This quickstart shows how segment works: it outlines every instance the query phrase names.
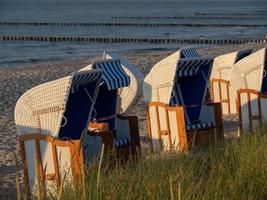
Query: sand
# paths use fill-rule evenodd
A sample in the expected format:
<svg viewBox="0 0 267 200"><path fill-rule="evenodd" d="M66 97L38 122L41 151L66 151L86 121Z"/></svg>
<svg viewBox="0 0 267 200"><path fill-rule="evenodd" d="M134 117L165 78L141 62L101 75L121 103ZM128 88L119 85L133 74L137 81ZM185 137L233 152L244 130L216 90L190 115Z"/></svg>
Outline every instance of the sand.
<svg viewBox="0 0 267 200"><path fill-rule="evenodd" d="M100 59L101 56L97 57L90 57L86 59L60 62L33 64L7 68L0 68L0 78L1 82L0 89L0 167L0 193L7 190L9 191L14 190L15 180L15 163L13 157L13 152L19 152L19 148L16 137L16 129L14 121L14 110L16 102L21 95L29 89L39 84L62 77L89 64L94 60ZM145 50L136 52L133 51L125 52L123 56L131 62L138 66L143 73L147 74L153 65L174 51L175 50ZM226 53L245 48L253 48L255 51L265 46L265 44L259 44L249 43L251 44L237 45L226 45L199 49L200 54L203 55L217 56ZM143 148L149 147L146 140L146 125L145 110L146 106L143 101L143 97L140 97L129 110L129 114L136 114L139 118L139 125ZM224 126L227 137L232 136L237 127L238 118L235 116L232 116L224 118ZM22 180L21 171L20 173L20 179Z"/></svg>

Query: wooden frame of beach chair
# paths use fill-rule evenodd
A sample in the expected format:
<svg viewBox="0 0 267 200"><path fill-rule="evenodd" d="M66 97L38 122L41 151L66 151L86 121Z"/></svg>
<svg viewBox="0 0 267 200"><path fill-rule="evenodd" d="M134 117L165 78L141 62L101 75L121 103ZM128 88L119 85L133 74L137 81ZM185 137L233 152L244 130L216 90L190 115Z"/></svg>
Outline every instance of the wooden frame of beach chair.
<svg viewBox="0 0 267 200"><path fill-rule="evenodd" d="M267 56L267 49L266 47L248 56L236 63L231 73L230 77L230 81L232 86L233 92L236 91L235 97L238 103L240 130L251 130L257 127L262 123L267 121L267 111L266 113L267 105L267 82L266 78Z"/></svg>
<svg viewBox="0 0 267 200"><path fill-rule="evenodd" d="M219 102L221 103L223 108L224 108L223 114L229 114L231 113L230 100L230 82L226 80L222 79L211 79L210 82L210 88L211 100L214 102ZM217 90L213 89L215 88L219 88ZM217 93L219 94L216 94Z"/></svg>
<svg viewBox="0 0 267 200"><path fill-rule="evenodd" d="M237 102L233 95L231 95L231 88L230 90L231 85L229 79L230 74L233 67L235 63L242 59L251 54L252 50L253 49L244 49L246 50L242 50L222 55L215 58L213 64L211 75L210 84L210 88L211 100L214 102L220 102L222 105L223 114L234 114L238 113L237 104Z"/></svg>
<svg viewBox="0 0 267 200"><path fill-rule="evenodd" d="M239 107L239 122L240 128L241 130L246 129L252 130L254 127L261 124L263 120L262 118L262 104L266 105L264 106L266 109L267 103L267 95L261 95L258 91L250 89L241 89L237 91L237 92Z"/></svg>
<svg viewBox="0 0 267 200"><path fill-rule="evenodd" d="M169 106L163 103L159 102L148 102L147 121L147 127L148 137L150 141L151 147L154 152L158 151L167 150L173 150L183 152L196 146L201 145L209 145L223 139L223 129L221 107L220 103L207 104L207 106L211 108L214 113L214 122L215 126L209 126L200 128L196 127L192 129L188 130L185 121L185 111L183 106Z"/></svg>
<svg viewBox="0 0 267 200"><path fill-rule="evenodd" d="M54 191L62 185L62 181L69 182L69 183L73 182L74 186L79 186L82 182L84 162L83 159L83 155L82 140L71 140L65 141L56 139L52 136L43 134L36 133L34 134L23 135L19 137L20 151L22 160L23 168L24 180L27 197L29 199L31 195L31 187L35 187L35 192L40 193L44 193L41 195L46 195L46 191ZM35 183L30 183L29 177L32 177L32 179L37 179ZM29 156L36 158L34 159L29 159ZM72 179L68 178L66 177L71 177Z"/></svg>

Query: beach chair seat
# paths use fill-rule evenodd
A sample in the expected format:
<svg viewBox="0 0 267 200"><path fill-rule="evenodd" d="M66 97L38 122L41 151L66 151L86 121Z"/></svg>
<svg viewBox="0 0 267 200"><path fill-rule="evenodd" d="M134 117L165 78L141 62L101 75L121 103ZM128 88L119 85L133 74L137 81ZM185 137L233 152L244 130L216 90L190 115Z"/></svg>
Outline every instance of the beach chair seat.
<svg viewBox="0 0 267 200"><path fill-rule="evenodd" d="M241 50L234 52L233 52L218 56L218 57L214 58L211 75L210 82L210 90L211 98L213 102L220 102L222 105L223 114L237 114L238 112L237 107L236 100L234 97L230 88L231 86L229 78L230 77L231 69L232 71L235 64L235 63L251 54L252 50L253 49L243 49L245 50Z"/></svg>
<svg viewBox="0 0 267 200"><path fill-rule="evenodd" d="M183 151L196 145L208 145L223 139L223 132L221 111L221 107L220 103L205 103L208 83L211 70L212 58L198 58L189 58L185 59L181 58L177 60L175 65L166 66L165 69L161 67L161 77L155 77L153 85L150 85L151 91L149 91L151 100L148 104L148 134L151 141L152 149L155 151L168 150L176 150ZM153 78L153 74L147 74Z"/></svg>
<svg viewBox="0 0 267 200"><path fill-rule="evenodd" d="M237 62L234 66L232 72L231 70L230 79L231 88L235 99L237 100L237 104L239 112L239 122L241 130L251 130L254 128L259 127L262 123L267 122L267 85L267 78L266 74L267 64L267 47L259 50Z"/></svg>

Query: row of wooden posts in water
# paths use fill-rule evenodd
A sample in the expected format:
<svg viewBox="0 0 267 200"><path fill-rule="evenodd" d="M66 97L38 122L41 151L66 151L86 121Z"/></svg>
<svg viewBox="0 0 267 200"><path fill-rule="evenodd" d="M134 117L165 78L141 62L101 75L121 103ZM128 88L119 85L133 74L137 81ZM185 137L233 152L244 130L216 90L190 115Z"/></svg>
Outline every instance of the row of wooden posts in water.
<svg viewBox="0 0 267 200"><path fill-rule="evenodd" d="M223 16L205 15L201 15L197 16L113 16L110 18L115 19L152 19L176 19L181 20L185 19L196 20L201 20L218 19L235 20L254 20L267 19L267 17L263 16Z"/></svg>
<svg viewBox="0 0 267 200"><path fill-rule="evenodd" d="M234 27L253 28L266 28L267 24L231 24L211 23L120 23L122 22L116 23L118 22L99 23L89 22L91 23L83 22L85 23L67 22L2 22L4 21L0 22L0 25L19 26L26 26L24 25L31 26L110 26L131 27L218 27L216 28L221 27L223 28L228 27Z"/></svg>
<svg viewBox="0 0 267 200"><path fill-rule="evenodd" d="M109 43L180 43L201 44L242 44L250 42L259 43L266 43L266 40L254 39L205 39L193 38L189 39L169 38L126 38L120 37L122 38L116 37L77 37L67 36L69 37L61 36L0 36L0 41L30 41L51 42L88 42Z"/></svg>

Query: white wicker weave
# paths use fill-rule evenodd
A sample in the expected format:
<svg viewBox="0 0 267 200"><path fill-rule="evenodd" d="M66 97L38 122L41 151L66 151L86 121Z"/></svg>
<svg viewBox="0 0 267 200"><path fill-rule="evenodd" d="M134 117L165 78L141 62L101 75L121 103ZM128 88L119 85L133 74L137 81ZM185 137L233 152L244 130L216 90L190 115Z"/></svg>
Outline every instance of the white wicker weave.
<svg viewBox="0 0 267 200"><path fill-rule="evenodd" d="M238 60L238 56L251 51L251 49L243 49L245 50L241 50L225 54L214 58L213 66L212 69L211 78L220 79L229 80L229 76L233 66Z"/></svg>
<svg viewBox="0 0 267 200"><path fill-rule="evenodd" d="M234 64L239 60L242 59L251 53L252 49L243 49L245 50L241 50L221 55L215 58L213 64L211 76L211 79L218 79L226 81L230 81L229 80L230 73L233 68ZM216 102L220 102L222 103L222 108L223 114L237 113L236 106L236 102L234 97L235 96L231 94L231 85L227 86L226 84L216 82L218 83L213 83L213 88L212 86L213 91L211 91L213 95L213 101ZM229 102L221 102L221 97L223 99L227 98L228 91L227 93L228 88L230 93L229 96ZM230 107L228 108L229 103Z"/></svg>
<svg viewBox="0 0 267 200"><path fill-rule="evenodd" d="M234 97L238 100L240 123L242 129L251 129L257 126L263 122L267 122L267 114L266 110L267 106L267 99L261 94L266 94L266 87L266 83L264 79L266 78L266 63L267 54L266 56L267 47L262 49L241 60L235 64L230 74L230 81L232 93ZM240 92L238 97L238 92ZM239 89L243 89L242 91Z"/></svg>
<svg viewBox="0 0 267 200"><path fill-rule="evenodd" d="M28 134L35 133L40 133L55 136L58 134L60 128L69 94L71 92L72 80L78 81L79 77L89 72L85 71L83 72L73 73L72 75L56 80L45 83L37 86L29 90L22 95L18 101L15 108L15 122L17 127L17 131L18 135ZM101 72L97 69L98 73ZM84 82L83 78L82 80Z"/></svg>
<svg viewBox="0 0 267 200"><path fill-rule="evenodd" d="M143 85L143 90L144 100L147 102L153 101L157 101L162 102L168 104L170 95L171 95L173 82L175 75L176 68L177 62L180 57L180 51L177 51L162 60L155 65L153 67L147 76L145 77ZM164 87L164 92L159 96L157 92L156 92L159 87L163 89Z"/></svg>
<svg viewBox="0 0 267 200"><path fill-rule="evenodd" d="M241 60L235 64L231 71L229 79L230 81L232 94L236 99L237 95L236 91L240 89L252 89L260 92L262 84L263 77L266 73L264 70L265 61L266 57L266 47L262 49Z"/></svg>

